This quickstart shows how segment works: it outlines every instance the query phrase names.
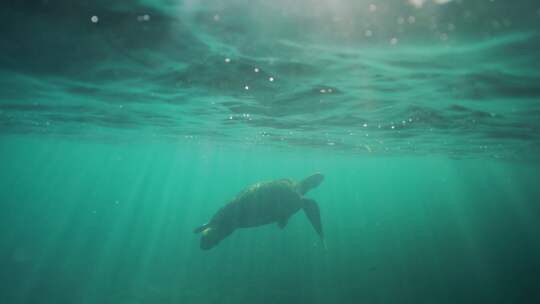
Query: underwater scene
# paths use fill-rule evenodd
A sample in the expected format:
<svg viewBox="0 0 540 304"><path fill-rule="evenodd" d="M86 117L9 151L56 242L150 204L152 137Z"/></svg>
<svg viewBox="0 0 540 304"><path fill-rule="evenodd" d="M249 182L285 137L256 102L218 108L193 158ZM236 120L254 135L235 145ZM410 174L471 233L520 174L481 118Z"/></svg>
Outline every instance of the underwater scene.
<svg viewBox="0 0 540 304"><path fill-rule="evenodd" d="M381 303L450 304L461 303L540 303L540 2L531 0L124 0L15 0L2 2L0 12L0 304L30 304L259 303Z"/></svg>

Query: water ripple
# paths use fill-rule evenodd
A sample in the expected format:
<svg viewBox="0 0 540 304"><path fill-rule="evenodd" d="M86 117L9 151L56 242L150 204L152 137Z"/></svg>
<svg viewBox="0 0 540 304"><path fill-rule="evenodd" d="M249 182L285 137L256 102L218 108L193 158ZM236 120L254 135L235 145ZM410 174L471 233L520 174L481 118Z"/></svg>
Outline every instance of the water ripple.
<svg viewBox="0 0 540 304"><path fill-rule="evenodd" d="M402 3L380 11L381 19L374 18L354 3L342 10L339 21L330 11L302 11L293 7L285 13L277 5L255 1L249 9L240 7L241 1L233 1L228 7L217 1L193 4L122 2L117 5L48 3L34 4L22 1L2 11L1 26L5 29L0 54L0 134L35 134L86 138L106 132L109 138L138 138L151 137L278 146L282 148L303 147L362 154L443 154L453 157L486 156L504 158L530 157L538 154L540 139L537 131L540 126L540 61L537 54L540 38L536 16L501 20L486 28L480 20L468 20L468 15L483 16L478 6L452 3L439 7L412 8ZM415 18L387 18L393 10L407 13ZM97 23L92 21L90 11L99 16ZM41 35L30 34L38 27Z"/></svg>

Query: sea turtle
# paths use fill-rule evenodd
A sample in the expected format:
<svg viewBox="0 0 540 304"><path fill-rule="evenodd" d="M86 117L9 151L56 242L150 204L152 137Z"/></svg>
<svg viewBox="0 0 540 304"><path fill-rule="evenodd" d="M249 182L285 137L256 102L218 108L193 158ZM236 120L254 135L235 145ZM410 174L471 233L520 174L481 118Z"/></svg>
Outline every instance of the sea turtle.
<svg viewBox="0 0 540 304"><path fill-rule="evenodd" d="M246 228L264 225L276 222L281 229L285 227L289 217L301 209L303 209L310 222L324 243L319 207L314 200L302 197L306 192L318 186L325 178L322 174L316 173L298 182L288 179L283 179L257 183L248 187L239 193L236 197L215 213L209 222L195 229L193 233L202 233L200 241L200 249L207 250L212 248L238 228Z"/></svg>

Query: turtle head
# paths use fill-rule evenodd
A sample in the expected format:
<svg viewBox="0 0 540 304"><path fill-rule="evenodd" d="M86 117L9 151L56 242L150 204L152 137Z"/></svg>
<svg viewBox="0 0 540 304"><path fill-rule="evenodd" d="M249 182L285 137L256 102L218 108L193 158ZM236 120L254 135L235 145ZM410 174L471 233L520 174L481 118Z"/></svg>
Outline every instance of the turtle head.
<svg viewBox="0 0 540 304"><path fill-rule="evenodd" d="M200 248L204 250L208 250L214 247L222 240L233 232L228 229L224 229L218 226L206 225L201 231Z"/></svg>

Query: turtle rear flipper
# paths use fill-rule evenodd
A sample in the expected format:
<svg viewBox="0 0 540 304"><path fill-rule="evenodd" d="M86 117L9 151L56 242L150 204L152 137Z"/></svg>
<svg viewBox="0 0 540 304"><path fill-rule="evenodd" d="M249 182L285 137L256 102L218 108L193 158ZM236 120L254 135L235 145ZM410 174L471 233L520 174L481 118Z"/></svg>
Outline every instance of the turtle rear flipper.
<svg viewBox="0 0 540 304"><path fill-rule="evenodd" d="M282 229L286 226L288 222L288 218L286 217L284 218L283 218L277 221L277 224L280 229Z"/></svg>
<svg viewBox="0 0 540 304"><path fill-rule="evenodd" d="M312 175L307 177L298 183L298 191L303 195L310 190L316 187L324 180L324 176L320 173L316 173Z"/></svg>
<svg viewBox="0 0 540 304"><path fill-rule="evenodd" d="M303 203L303 208L304 212L308 218L314 228L321 239L324 243L324 237L319 207L315 201L310 199L302 199Z"/></svg>

